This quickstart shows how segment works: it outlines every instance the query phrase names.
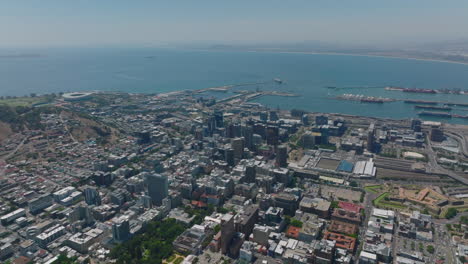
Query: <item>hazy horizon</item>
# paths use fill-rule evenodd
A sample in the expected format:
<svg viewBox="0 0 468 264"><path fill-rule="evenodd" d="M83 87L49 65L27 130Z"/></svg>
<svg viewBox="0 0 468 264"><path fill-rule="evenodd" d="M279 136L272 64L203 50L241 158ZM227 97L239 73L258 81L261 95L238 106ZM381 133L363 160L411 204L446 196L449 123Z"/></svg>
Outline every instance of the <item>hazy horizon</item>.
<svg viewBox="0 0 468 264"><path fill-rule="evenodd" d="M138 2L118 0L91 1L87 0L67 1L53 0L47 1L34 0L25 2L15 1L1 1L0 6L0 47L43 46L151 45L181 45L185 44L198 45L218 44L249 45L275 44L279 45L314 42L329 43L339 45L384 47L395 45L410 45L464 40L468 39L467 1L457 0L446 2L433 0L423 1L377 1L367 0L347 2L341 1L299 1L289 2L276 0L251 2L243 1L228 2L212 1L181 1L166 3L144 0Z"/></svg>

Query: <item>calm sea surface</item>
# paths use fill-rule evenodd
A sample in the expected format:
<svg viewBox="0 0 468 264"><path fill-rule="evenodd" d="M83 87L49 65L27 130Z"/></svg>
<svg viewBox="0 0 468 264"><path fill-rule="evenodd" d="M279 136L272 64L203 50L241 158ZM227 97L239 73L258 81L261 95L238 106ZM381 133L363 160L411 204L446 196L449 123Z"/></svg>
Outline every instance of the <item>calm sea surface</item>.
<svg viewBox="0 0 468 264"><path fill-rule="evenodd" d="M425 100L459 102L468 103L468 95L422 94L411 94L394 91L387 91L382 88L389 85L397 86L438 89L448 88L468 90L468 65L390 58L358 56L238 52L214 52L145 48L90 48L84 49L0 50L0 95L26 95L32 93L42 93L97 90L106 91L119 91L139 93L158 93L189 89L196 89L254 82L266 82L265 84L240 87L235 89L251 89L276 90L296 93L301 96L288 98L269 96L260 98L256 101L269 106L288 109L295 108L319 112L330 112L402 119L418 116L413 106L399 102L380 104L369 104L336 100L332 97L347 93L402 99L406 98ZM11 57L1 56L21 53L40 54L40 57ZM455 109L453 113L468 115L468 107ZM468 124L468 120L451 119L442 121ZM272 78L280 78L285 82L280 85L273 82ZM326 86L332 86L346 89L330 89ZM214 96L218 97L232 95L228 93Z"/></svg>

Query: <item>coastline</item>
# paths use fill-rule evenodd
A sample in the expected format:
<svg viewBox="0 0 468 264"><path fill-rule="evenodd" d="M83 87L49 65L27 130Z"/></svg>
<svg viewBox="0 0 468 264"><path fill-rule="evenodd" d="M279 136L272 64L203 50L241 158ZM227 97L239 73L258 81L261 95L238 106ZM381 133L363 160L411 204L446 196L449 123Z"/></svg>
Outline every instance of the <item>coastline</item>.
<svg viewBox="0 0 468 264"><path fill-rule="evenodd" d="M386 58L403 59L412 60L425 61L434 62L447 63L464 65L468 66L468 62L461 62L449 60L433 59L428 58L408 57L399 56L383 55L362 54L356 53L329 52L317 52L295 51L283 51L263 50L247 50L244 52L259 53L266 53L289 54L299 54L322 55L337 55L352 56L369 57Z"/></svg>

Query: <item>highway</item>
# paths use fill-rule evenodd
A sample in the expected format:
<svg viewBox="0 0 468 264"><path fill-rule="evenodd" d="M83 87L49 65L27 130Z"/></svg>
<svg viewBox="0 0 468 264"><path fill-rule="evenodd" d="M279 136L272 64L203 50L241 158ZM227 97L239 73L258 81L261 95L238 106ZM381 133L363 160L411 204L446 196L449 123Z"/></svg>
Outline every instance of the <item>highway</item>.
<svg viewBox="0 0 468 264"><path fill-rule="evenodd" d="M461 176L454 172L450 170L444 168L437 163L437 155L434 150L430 142L431 142L429 138L427 139L428 145L426 148L429 160L429 162L432 167L434 171L433 172L440 174L444 174L466 185L468 185L468 179L462 176Z"/></svg>

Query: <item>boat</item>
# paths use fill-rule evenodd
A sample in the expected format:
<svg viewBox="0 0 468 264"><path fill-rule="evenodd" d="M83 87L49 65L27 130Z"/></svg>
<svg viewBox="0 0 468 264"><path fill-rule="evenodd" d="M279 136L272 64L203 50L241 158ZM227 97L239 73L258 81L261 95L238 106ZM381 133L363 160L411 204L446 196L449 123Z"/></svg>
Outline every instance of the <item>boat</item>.
<svg viewBox="0 0 468 264"><path fill-rule="evenodd" d="M362 98L360 101L364 103L376 103L383 104L384 102L384 100L379 98Z"/></svg>
<svg viewBox="0 0 468 264"><path fill-rule="evenodd" d="M451 111L452 109L451 107L443 106L427 105L415 105L414 108L417 109L425 109L432 110L447 111Z"/></svg>
<svg viewBox="0 0 468 264"><path fill-rule="evenodd" d="M433 116L437 117L452 118L452 114L443 112L433 112L427 111L423 111L418 113L419 116Z"/></svg>
<svg viewBox="0 0 468 264"><path fill-rule="evenodd" d="M404 87L403 92L412 93L421 93L436 94L437 92L436 90L430 89L413 88L405 88Z"/></svg>
<svg viewBox="0 0 468 264"><path fill-rule="evenodd" d="M282 84L283 82L280 78L276 78L274 79L273 80L273 81L279 84Z"/></svg>
<svg viewBox="0 0 468 264"><path fill-rule="evenodd" d="M468 104L466 103L445 103L445 105L450 106L455 106L464 107L468 107Z"/></svg>
<svg viewBox="0 0 468 264"><path fill-rule="evenodd" d="M404 103L413 104L425 104L436 105L439 103L435 101L431 101L417 100L404 100Z"/></svg>

